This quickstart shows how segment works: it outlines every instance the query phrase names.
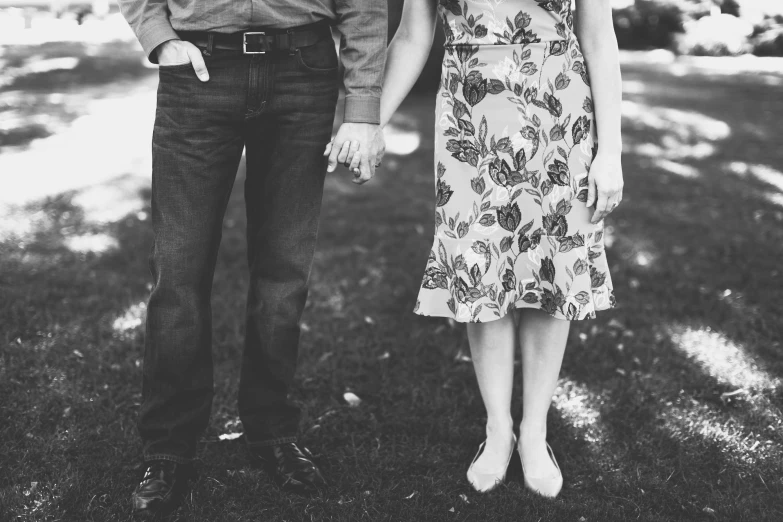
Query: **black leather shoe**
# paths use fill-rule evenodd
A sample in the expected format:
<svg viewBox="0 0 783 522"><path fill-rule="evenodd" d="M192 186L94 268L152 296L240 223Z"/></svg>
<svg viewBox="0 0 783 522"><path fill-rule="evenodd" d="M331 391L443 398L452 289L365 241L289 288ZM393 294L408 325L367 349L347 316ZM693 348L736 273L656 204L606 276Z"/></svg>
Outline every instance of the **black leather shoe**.
<svg viewBox="0 0 783 522"><path fill-rule="evenodd" d="M145 463L146 468L144 476L136 488L132 496L134 514L141 516L149 516L168 515L178 508L181 504L190 480L195 478L195 470L191 464L181 464L166 460L153 460Z"/></svg>
<svg viewBox="0 0 783 522"><path fill-rule="evenodd" d="M314 457L307 448L301 448L294 442L270 446L249 448L252 462L263 466L280 488L287 491L302 494L310 494L325 490L328 485L314 461Z"/></svg>

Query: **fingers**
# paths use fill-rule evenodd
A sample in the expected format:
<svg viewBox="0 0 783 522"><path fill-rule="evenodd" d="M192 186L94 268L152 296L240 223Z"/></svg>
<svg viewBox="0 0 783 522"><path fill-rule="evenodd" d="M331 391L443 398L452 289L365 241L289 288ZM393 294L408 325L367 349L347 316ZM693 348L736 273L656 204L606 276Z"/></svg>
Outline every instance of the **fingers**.
<svg viewBox="0 0 783 522"><path fill-rule="evenodd" d="M359 141L351 141L349 149L346 158L342 162L348 169L353 162L354 157L360 152L361 144Z"/></svg>
<svg viewBox="0 0 783 522"><path fill-rule="evenodd" d="M592 207L596 202L596 194L597 192L595 180L593 176L588 175L588 192L586 202L586 207Z"/></svg>
<svg viewBox="0 0 783 522"><path fill-rule="evenodd" d="M609 197L608 193L599 191L595 207L595 211L591 219L591 223L596 224L602 220L608 213L609 203Z"/></svg>
<svg viewBox="0 0 783 522"><path fill-rule="evenodd" d="M375 165L381 166L382 162L386 152L385 147L380 148L377 152L375 163Z"/></svg>
<svg viewBox="0 0 783 522"><path fill-rule="evenodd" d="M344 144L338 132L338 136L334 139L330 145L331 149L328 155L328 163L327 172L334 172L337 165L338 155L341 151Z"/></svg>
<svg viewBox="0 0 783 522"><path fill-rule="evenodd" d="M348 157L349 152L353 145L351 141L347 141L342 144L340 151L337 156L337 161L340 163L345 164Z"/></svg>
<svg viewBox="0 0 783 522"><path fill-rule="evenodd" d="M205 82L209 80L209 74L201 52L196 46L189 42L184 42L187 53L196 74L201 81Z"/></svg>
<svg viewBox="0 0 783 522"><path fill-rule="evenodd" d="M352 181L357 184L363 184L370 180L373 176L374 172L374 166L370 165L370 158L363 154L362 155L361 161L359 166L360 172L359 176L355 176Z"/></svg>
<svg viewBox="0 0 783 522"><path fill-rule="evenodd" d="M360 171L360 165L363 154L361 151L358 151L354 153L353 152L350 162L347 166L351 172L355 174Z"/></svg>
<svg viewBox="0 0 783 522"><path fill-rule="evenodd" d="M329 156L333 146L333 141L331 141L326 145L325 150L323 156L325 157Z"/></svg>
<svg viewBox="0 0 783 522"><path fill-rule="evenodd" d="M594 224L598 223L617 208L622 200L622 189L610 190L601 190L599 187L595 211L590 221Z"/></svg>

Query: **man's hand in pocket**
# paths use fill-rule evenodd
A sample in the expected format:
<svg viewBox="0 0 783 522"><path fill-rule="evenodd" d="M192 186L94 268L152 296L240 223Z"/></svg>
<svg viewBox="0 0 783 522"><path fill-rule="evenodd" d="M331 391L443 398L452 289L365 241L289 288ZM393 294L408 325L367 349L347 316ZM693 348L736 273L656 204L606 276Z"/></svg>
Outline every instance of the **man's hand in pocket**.
<svg viewBox="0 0 783 522"><path fill-rule="evenodd" d="M199 79L204 82L209 81L209 76L201 51L193 44L189 42L181 40L170 40L163 43L156 48L157 57L160 66L170 66L181 65L191 63Z"/></svg>

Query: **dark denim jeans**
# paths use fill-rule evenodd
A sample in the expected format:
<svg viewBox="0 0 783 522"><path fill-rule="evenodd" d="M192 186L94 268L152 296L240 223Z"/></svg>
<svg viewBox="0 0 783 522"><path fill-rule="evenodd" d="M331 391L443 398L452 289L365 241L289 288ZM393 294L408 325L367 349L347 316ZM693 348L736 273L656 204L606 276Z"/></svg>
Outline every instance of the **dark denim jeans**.
<svg viewBox="0 0 783 522"><path fill-rule="evenodd" d="M161 66L153 141L152 218L154 241L150 265L155 284L148 303L143 378L143 400L138 421L146 460L161 458L185 463L194 457L197 440L208 424L213 396L213 369L211 349L211 288L225 210L244 147L247 160L245 194L250 281L246 317L247 324L239 394L239 411L249 445L268 445L296 440L300 411L287 397L296 369L301 317L308 293L308 281L316 240L326 164L322 154L330 137L338 92L337 56L331 39L326 39L291 56L288 52L251 56L218 51L205 57L211 80L200 82L190 65Z"/></svg>

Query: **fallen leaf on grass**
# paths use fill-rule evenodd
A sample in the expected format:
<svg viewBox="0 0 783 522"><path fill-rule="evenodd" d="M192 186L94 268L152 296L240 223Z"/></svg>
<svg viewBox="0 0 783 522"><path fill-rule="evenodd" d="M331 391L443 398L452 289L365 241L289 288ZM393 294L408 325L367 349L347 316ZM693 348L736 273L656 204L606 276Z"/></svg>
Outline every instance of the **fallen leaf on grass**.
<svg viewBox="0 0 783 522"><path fill-rule="evenodd" d="M222 441L229 440L234 440L240 438L242 435L242 433L225 433L227 434L223 434L219 435L218 439Z"/></svg>
<svg viewBox="0 0 783 522"><path fill-rule="evenodd" d="M701 510L705 513L711 515L715 516L715 510L709 507L705 507Z"/></svg>
<svg viewBox="0 0 783 522"><path fill-rule="evenodd" d="M318 362L321 363L325 362L328 359L333 355L333 352L327 352L323 354L322 354Z"/></svg>
<svg viewBox="0 0 783 522"><path fill-rule="evenodd" d="M375 320L369 316L365 316L364 321L368 324L372 325L375 324Z"/></svg>
<svg viewBox="0 0 783 522"><path fill-rule="evenodd" d="M356 407L360 405L361 399L356 395L352 392L345 392L343 397L347 404L352 407Z"/></svg>
<svg viewBox="0 0 783 522"><path fill-rule="evenodd" d="M390 353L387 351L382 354L383 355L378 356L378 360L385 360L390 358Z"/></svg>
<svg viewBox="0 0 783 522"><path fill-rule="evenodd" d="M744 389L740 389L730 392L725 392L720 395L720 398L723 400L739 395L748 393L748 390Z"/></svg>
<svg viewBox="0 0 783 522"><path fill-rule="evenodd" d="M453 506L452 508L450 508L449 512L453 512L451 513L455 512L455 510Z"/></svg>
<svg viewBox="0 0 783 522"><path fill-rule="evenodd" d="M464 494L460 494L460 498L466 503L470 503L469 502L467 495L463 493Z"/></svg>
<svg viewBox="0 0 783 522"><path fill-rule="evenodd" d="M623 329L625 328L623 324L618 320L614 318L607 323L608 327L612 328Z"/></svg>
<svg viewBox="0 0 783 522"><path fill-rule="evenodd" d="M406 499L411 499L419 492L415 491L408 496L404 498Z"/></svg>
<svg viewBox="0 0 783 522"><path fill-rule="evenodd" d="M470 356L466 355L464 352L460 351L455 357L455 362L471 362L471 360Z"/></svg>

